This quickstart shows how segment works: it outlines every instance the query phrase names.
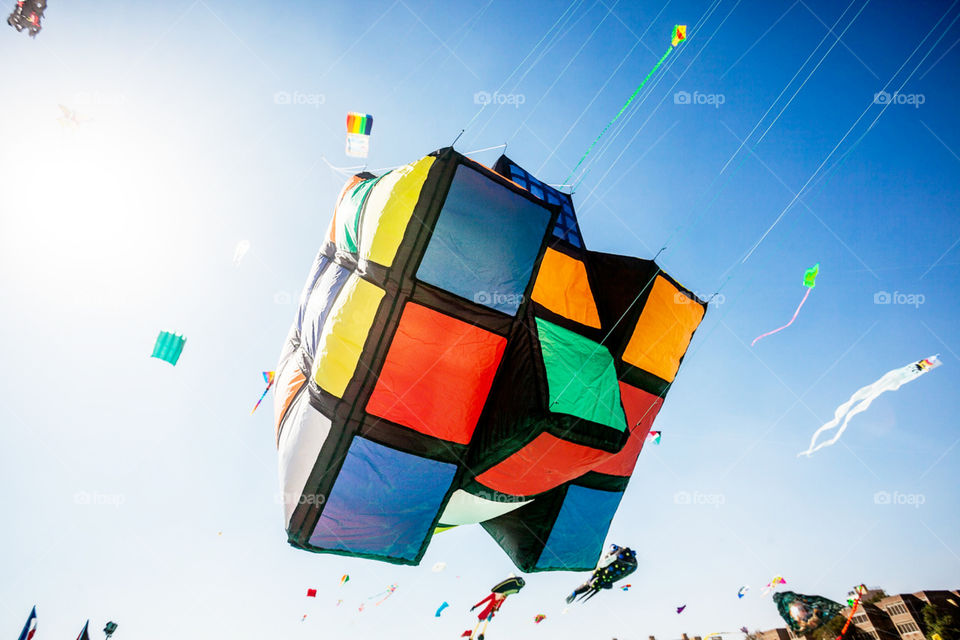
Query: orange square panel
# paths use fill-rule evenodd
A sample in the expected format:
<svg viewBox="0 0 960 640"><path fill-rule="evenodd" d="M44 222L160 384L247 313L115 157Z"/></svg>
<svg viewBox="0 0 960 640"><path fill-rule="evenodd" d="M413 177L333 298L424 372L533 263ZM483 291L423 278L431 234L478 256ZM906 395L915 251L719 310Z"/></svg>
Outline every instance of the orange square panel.
<svg viewBox="0 0 960 640"><path fill-rule="evenodd" d="M692 299L662 276L657 276L636 326L622 357L624 361L669 382L673 381L694 332L702 320L705 310L701 304Z"/></svg>
<svg viewBox="0 0 960 640"><path fill-rule="evenodd" d="M589 283L585 264L579 260L572 258L561 252L548 248L542 260L532 294L532 299L557 314L581 324L595 328L600 328L601 324L591 288Z"/></svg>

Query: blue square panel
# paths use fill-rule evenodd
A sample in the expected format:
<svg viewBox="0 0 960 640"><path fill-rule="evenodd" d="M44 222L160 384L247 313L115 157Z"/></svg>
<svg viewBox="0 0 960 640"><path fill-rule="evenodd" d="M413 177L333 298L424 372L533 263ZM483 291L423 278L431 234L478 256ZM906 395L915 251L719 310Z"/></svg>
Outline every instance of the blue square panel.
<svg viewBox="0 0 960 640"><path fill-rule="evenodd" d="M424 542L428 537L456 471L456 465L423 458L395 450L358 436L354 438L310 540L311 545L324 549L410 560L415 560Z"/></svg>
<svg viewBox="0 0 960 640"><path fill-rule="evenodd" d="M561 209L552 231L553 235L566 241L578 248L583 248L583 242L573 207L571 196L543 183L511 161L506 160L507 172L509 178L529 191L538 198L550 204L560 205Z"/></svg>
<svg viewBox="0 0 960 640"><path fill-rule="evenodd" d="M571 485L568 490L559 514L536 565L537 570L593 566L602 552L605 538L623 493L597 490Z"/></svg>
<svg viewBox="0 0 960 640"><path fill-rule="evenodd" d="M465 165L459 165L417 274L418 279L475 302L514 316L522 301L551 217L550 211L542 205L518 194Z"/></svg>

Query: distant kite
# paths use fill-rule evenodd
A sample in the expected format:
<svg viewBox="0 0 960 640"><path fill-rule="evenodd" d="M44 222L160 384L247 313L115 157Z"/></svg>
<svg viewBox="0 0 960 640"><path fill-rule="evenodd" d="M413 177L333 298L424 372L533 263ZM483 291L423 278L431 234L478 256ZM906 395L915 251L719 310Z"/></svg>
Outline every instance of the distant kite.
<svg viewBox="0 0 960 640"><path fill-rule="evenodd" d="M387 599L395 592L398 587L398 584L392 584L387 587L387 589L381 592L369 597L368 600L372 600L378 597L383 596L381 599L374 603L376 607ZM361 604L361 611L363 607Z"/></svg>
<svg viewBox="0 0 960 640"><path fill-rule="evenodd" d="M352 112L347 114L347 125L346 154L349 156L367 158L369 149L369 140L372 129L373 120L372 115Z"/></svg>
<svg viewBox="0 0 960 640"><path fill-rule="evenodd" d="M806 270L804 275L803 284L807 289L803 298L789 322L783 326L763 334L757 337L752 341L751 346L754 346L757 342L763 338L774 334L790 326L795 320L811 291L815 286L815 281L819 271L819 262L811 268Z"/></svg>
<svg viewBox="0 0 960 640"><path fill-rule="evenodd" d="M746 595L750 588L748 585L743 585L738 591L738 598L741 599Z"/></svg>
<svg viewBox="0 0 960 640"><path fill-rule="evenodd" d="M275 371L264 371L262 373L264 380L267 385L262 395L251 412L251 416L255 412L273 385L275 380ZM346 578L341 580L341 584L350 578L347 576L343 577Z"/></svg>
<svg viewBox="0 0 960 640"><path fill-rule="evenodd" d="M676 608L677 614L681 614L685 609L687 605L685 604Z"/></svg>
<svg viewBox="0 0 960 640"><path fill-rule="evenodd" d="M623 585L621 588L622 591L628 591L632 585L633 584L625 584L627 585Z"/></svg>
<svg viewBox="0 0 960 640"><path fill-rule="evenodd" d="M308 588L307 593L307 597L315 598L317 595L317 590L314 588Z"/></svg>
<svg viewBox="0 0 960 640"><path fill-rule="evenodd" d="M15 4L13 11L7 19L7 23L19 32L27 28L29 36L33 38L42 30L42 22L47 4L46 0L18 0Z"/></svg>
<svg viewBox="0 0 960 640"><path fill-rule="evenodd" d="M620 547L612 543L607 553L602 557L588 580L574 590L566 599L566 604L571 604L579 596L580 600L588 600L601 591L612 588L613 583L628 576L637 569L638 562L634 551L628 547Z"/></svg>
<svg viewBox="0 0 960 640"><path fill-rule="evenodd" d="M773 598L779 612L789 628L796 634L807 634L821 627L839 614L843 608L841 604L819 596L809 596L788 591L774 594Z"/></svg>
<svg viewBox="0 0 960 640"><path fill-rule="evenodd" d="M434 564L432 568L432 571L436 573L438 572L442 572L446 567L446 563L441 561Z"/></svg>
<svg viewBox="0 0 960 640"><path fill-rule="evenodd" d="M440 617L445 608L446 608L450 605L445 601L444 601L435 612L435 617Z"/></svg>
<svg viewBox="0 0 960 640"><path fill-rule="evenodd" d="M856 598L852 599L848 598L847 603L851 610L839 635L836 640L841 640L846 634L860 604L862 598L868 590L864 583L854 588L854 593L856 593Z"/></svg>
<svg viewBox="0 0 960 640"><path fill-rule="evenodd" d="M778 585L782 584L786 584L786 580L781 576L777 575L767 584L761 595L766 596L770 591L775 590Z"/></svg>
<svg viewBox="0 0 960 640"><path fill-rule="evenodd" d="M479 607L483 607L478 615L478 622L472 630L468 629L462 633L461 637L473 639L475 637L479 640L483 640L488 624L492 620L503 604L508 596L518 593L525 585L523 577L510 576L493 587L490 594L471 608L471 612ZM483 628L477 636L477 631L482 624Z"/></svg>
<svg viewBox="0 0 960 640"><path fill-rule="evenodd" d="M822 426L813 434L808 450L800 453L798 457L805 455L809 457L813 453L824 447L833 445L842 435L846 429L849 422L854 416L866 410L875 399L884 392L897 390L905 384L938 367L942 364L937 355L930 357L897 369L888 372L877 381L860 389L846 402L837 408L833 419ZM839 423L840 427L832 439L818 444L817 439L822 432L835 428Z"/></svg>
<svg viewBox="0 0 960 640"><path fill-rule="evenodd" d="M535 624L538 624L543 621L547 617L543 614L537 614L534 619Z"/></svg>
<svg viewBox="0 0 960 640"><path fill-rule="evenodd" d="M741 632L747 635L750 633L748 628L744 626L740 628L740 630Z"/></svg>
<svg viewBox="0 0 960 640"><path fill-rule="evenodd" d="M660 444L662 431L649 431L648 434L647 439L653 442L653 444L658 445Z"/></svg>
<svg viewBox="0 0 960 640"><path fill-rule="evenodd" d="M161 331L156 340L153 352L151 356L165 361L175 366L177 363L181 354L186 340L183 336L171 333L165 331Z"/></svg>
<svg viewBox="0 0 960 640"><path fill-rule="evenodd" d="M235 267L239 267L242 260L250 248L251 244L248 240L241 240L236 244L233 259L233 263Z"/></svg>
<svg viewBox="0 0 960 640"><path fill-rule="evenodd" d="M674 34L671 43L671 47L676 47L678 44L686 39L687 25L675 25L674 30Z"/></svg>
<svg viewBox="0 0 960 640"><path fill-rule="evenodd" d="M63 116L57 118L58 122L64 127L72 129L78 129L80 125L89 121L89 118L80 116L76 111L69 108L62 104L58 104Z"/></svg>

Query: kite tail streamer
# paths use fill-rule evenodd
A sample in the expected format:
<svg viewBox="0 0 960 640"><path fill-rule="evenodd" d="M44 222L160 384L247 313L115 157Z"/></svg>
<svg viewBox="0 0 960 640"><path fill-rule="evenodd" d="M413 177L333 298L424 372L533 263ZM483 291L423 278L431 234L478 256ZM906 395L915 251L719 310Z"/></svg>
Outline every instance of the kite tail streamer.
<svg viewBox="0 0 960 640"><path fill-rule="evenodd" d="M270 389L269 390L269 386L263 393L259 400L257 402L255 406L251 411L251 415L253 414L260 405L268 393Z"/></svg>
<svg viewBox="0 0 960 640"><path fill-rule="evenodd" d="M809 457L813 453L822 448L835 444L845 431L851 419L858 414L868 409L874 399L887 390L894 390L900 386L899 384L893 387L886 387L886 383L882 379L876 383L858 390L850 399L836 410L834 418L816 431L813 436L808 450L798 454L798 457L805 455ZM817 437L823 432L834 428L840 423L840 428L831 439L817 444Z"/></svg>
<svg viewBox="0 0 960 640"><path fill-rule="evenodd" d="M850 613L839 635L835 640L840 640L844 637L847 632L852 620L856 613L862 597L862 593L859 593L858 596L853 605Z"/></svg>
<svg viewBox="0 0 960 640"><path fill-rule="evenodd" d="M800 310L810 294L811 288L807 288L806 292L802 300L789 322L783 326L763 334L757 337L752 341L751 346L753 346L760 340L776 333L792 325L798 315Z"/></svg>
<svg viewBox="0 0 960 640"><path fill-rule="evenodd" d="M798 456L809 456L821 448L835 444L845 431L851 419L858 414L868 409L874 399L888 391L895 391L905 384L914 380L921 375L937 367L941 364L936 355L929 358L888 372L877 381L860 389L846 402L837 408L833 419L822 426L813 434L808 450L801 452ZM840 423L840 428L832 439L820 443L816 443L820 434L837 426Z"/></svg>

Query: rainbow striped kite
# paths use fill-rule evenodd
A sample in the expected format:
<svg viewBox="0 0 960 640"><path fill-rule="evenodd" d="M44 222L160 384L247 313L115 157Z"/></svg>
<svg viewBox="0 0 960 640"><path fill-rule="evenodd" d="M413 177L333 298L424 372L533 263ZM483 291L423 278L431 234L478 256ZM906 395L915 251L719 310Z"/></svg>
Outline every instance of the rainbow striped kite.
<svg viewBox="0 0 960 640"><path fill-rule="evenodd" d="M275 380L275 371L265 371L262 372L264 380L267 385L263 393L253 409L252 408L251 415L255 412L271 388Z"/></svg>
<svg viewBox="0 0 960 640"><path fill-rule="evenodd" d="M369 139L372 129L373 119L371 115L353 112L347 114L347 125L346 154L353 157L367 157L369 149Z"/></svg>

